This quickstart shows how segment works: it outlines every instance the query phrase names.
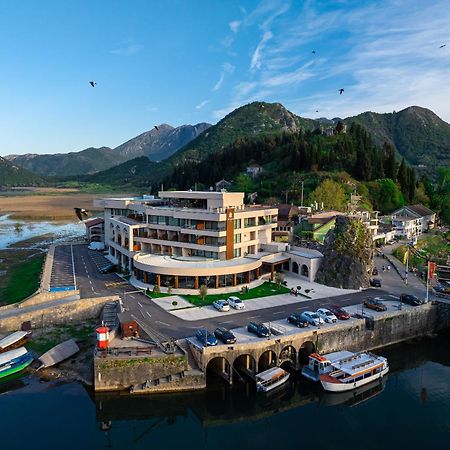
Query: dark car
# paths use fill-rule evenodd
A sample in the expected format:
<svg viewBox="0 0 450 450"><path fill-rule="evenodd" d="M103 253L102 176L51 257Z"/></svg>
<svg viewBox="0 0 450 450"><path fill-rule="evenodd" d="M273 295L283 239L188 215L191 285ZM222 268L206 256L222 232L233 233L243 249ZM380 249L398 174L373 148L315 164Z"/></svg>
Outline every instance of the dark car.
<svg viewBox="0 0 450 450"><path fill-rule="evenodd" d="M376 299L368 299L364 301L364 305L366 308L374 310L379 312L386 311L387 309L387 307L380 301Z"/></svg>
<svg viewBox="0 0 450 450"><path fill-rule="evenodd" d="M309 325L309 323L301 316L302 315L297 313L293 313L288 316L287 321L292 324L300 328L308 327Z"/></svg>
<svg viewBox="0 0 450 450"><path fill-rule="evenodd" d="M114 264L111 263L104 266L99 269L100 273L104 274L116 272L117 270L117 266Z"/></svg>
<svg viewBox="0 0 450 450"><path fill-rule="evenodd" d="M381 287L381 280L377 278L374 278L370 280L370 285L373 287Z"/></svg>
<svg viewBox="0 0 450 450"><path fill-rule="evenodd" d="M203 344L205 346L214 346L218 343L216 338L213 333L208 330L204 328L197 330L196 335L197 340Z"/></svg>
<svg viewBox="0 0 450 450"><path fill-rule="evenodd" d="M221 341L226 344L233 344L236 342L236 338L234 334L230 331L225 328L221 327L218 327L214 332L215 337Z"/></svg>
<svg viewBox="0 0 450 450"><path fill-rule="evenodd" d="M450 288L447 287L439 283L432 288L437 296L442 297L450 297Z"/></svg>
<svg viewBox="0 0 450 450"><path fill-rule="evenodd" d="M419 299L415 296L410 294L406 294L404 293L400 295L400 302L414 306L418 306L424 303L425 302Z"/></svg>
<svg viewBox="0 0 450 450"><path fill-rule="evenodd" d="M248 332L255 334L259 337L269 337L270 335L270 330L263 323L251 322L247 325Z"/></svg>
<svg viewBox="0 0 450 450"><path fill-rule="evenodd" d="M375 266L372 271L372 275L374 276L378 275L378 270Z"/></svg>
<svg viewBox="0 0 450 450"><path fill-rule="evenodd" d="M336 317L340 320L346 320L350 319L350 314L343 308L337 305L333 305L328 309L333 313L334 313Z"/></svg>

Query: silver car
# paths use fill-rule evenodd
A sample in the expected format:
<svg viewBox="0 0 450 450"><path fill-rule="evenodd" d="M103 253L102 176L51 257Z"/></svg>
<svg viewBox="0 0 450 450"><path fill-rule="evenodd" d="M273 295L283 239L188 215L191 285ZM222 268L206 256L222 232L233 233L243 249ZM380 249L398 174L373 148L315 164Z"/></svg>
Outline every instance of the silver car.
<svg viewBox="0 0 450 450"><path fill-rule="evenodd" d="M230 306L227 301L223 300L217 300L213 302L213 304L214 308L222 312L226 312L230 310Z"/></svg>

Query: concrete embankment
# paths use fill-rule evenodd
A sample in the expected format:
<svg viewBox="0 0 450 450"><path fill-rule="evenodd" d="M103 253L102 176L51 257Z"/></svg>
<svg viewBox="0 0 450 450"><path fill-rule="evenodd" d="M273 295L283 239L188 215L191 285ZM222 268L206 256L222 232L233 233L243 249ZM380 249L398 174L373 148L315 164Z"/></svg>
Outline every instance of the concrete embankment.
<svg viewBox="0 0 450 450"><path fill-rule="evenodd" d="M43 328L47 326L72 323L97 317L105 303L118 300L119 296L112 296L80 299L77 297L70 296L66 297L33 303L33 301L26 305L17 305L5 307L0 310L0 331L4 332L16 330L21 328L22 323L29 321L32 328ZM48 292L46 295L52 295Z"/></svg>

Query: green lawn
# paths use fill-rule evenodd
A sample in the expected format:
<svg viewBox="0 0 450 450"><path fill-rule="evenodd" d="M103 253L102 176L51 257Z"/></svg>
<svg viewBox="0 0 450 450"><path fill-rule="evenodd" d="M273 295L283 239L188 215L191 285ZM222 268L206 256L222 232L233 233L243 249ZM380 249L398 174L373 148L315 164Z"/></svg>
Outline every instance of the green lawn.
<svg viewBox="0 0 450 450"><path fill-rule="evenodd" d="M15 303L26 298L35 292L39 288L40 280L40 276L45 257L42 255L23 261L17 261L10 265L2 281L2 284L0 288L0 305Z"/></svg>
<svg viewBox="0 0 450 450"><path fill-rule="evenodd" d="M223 294L216 294L208 295L202 300L199 295L180 295L185 299L196 306L203 306L212 304L216 300L221 299L225 299L230 296L237 296L242 300L246 300L255 298L264 297L281 294L289 293L291 291L287 287L273 283L266 282L259 286L251 289L247 293L242 293L239 291Z"/></svg>

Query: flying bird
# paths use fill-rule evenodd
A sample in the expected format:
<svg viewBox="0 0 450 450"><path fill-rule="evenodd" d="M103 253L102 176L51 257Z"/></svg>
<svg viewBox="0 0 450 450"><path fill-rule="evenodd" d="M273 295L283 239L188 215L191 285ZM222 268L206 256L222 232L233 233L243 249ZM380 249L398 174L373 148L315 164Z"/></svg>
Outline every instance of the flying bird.
<svg viewBox="0 0 450 450"><path fill-rule="evenodd" d="M446 44L444 44L439 47L439 48L443 48L446 47Z"/></svg>
<svg viewBox="0 0 450 450"><path fill-rule="evenodd" d="M77 216L80 221L83 221L83 216L88 217L87 211L83 208L74 208L75 212Z"/></svg>
<svg viewBox="0 0 450 450"><path fill-rule="evenodd" d="M320 112L318 111L320 110L316 110L316 113Z"/></svg>
<svg viewBox="0 0 450 450"><path fill-rule="evenodd" d="M342 94L344 91L344 89L342 88L340 89L339 90L340 95L342 95Z"/></svg>
<svg viewBox="0 0 450 450"><path fill-rule="evenodd" d="M94 87L98 84L94 81L89 81L89 84L93 87Z"/></svg>
<svg viewBox="0 0 450 450"><path fill-rule="evenodd" d="M316 54L316 51L314 50L313 49L312 54Z"/></svg>
<svg viewBox="0 0 450 450"><path fill-rule="evenodd" d="M159 130L158 126L155 125L154 127L156 131L160 131Z"/></svg>
<svg viewBox="0 0 450 450"><path fill-rule="evenodd" d="M264 104L260 103L262 104L259 104L259 108L262 109L266 108L265 107Z"/></svg>

